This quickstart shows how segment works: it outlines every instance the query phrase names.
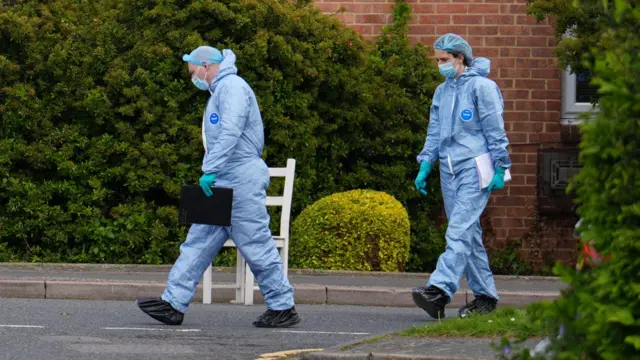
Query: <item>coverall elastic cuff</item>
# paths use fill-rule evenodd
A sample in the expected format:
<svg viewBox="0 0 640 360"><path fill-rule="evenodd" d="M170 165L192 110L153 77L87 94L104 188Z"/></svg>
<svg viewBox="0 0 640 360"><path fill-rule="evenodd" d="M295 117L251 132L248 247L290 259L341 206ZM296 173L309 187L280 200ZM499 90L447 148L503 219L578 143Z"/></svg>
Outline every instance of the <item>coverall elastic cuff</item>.
<svg viewBox="0 0 640 360"><path fill-rule="evenodd" d="M219 171L220 170L216 168L206 167L203 166L202 169L203 174L217 174Z"/></svg>
<svg viewBox="0 0 640 360"><path fill-rule="evenodd" d="M511 167L511 163L506 163L502 160L494 160L494 165L496 169L501 167L502 168L507 169Z"/></svg>
<svg viewBox="0 0 640 360"><path fill-rule="evenodd" d="M419 165L420 165L425 162L427 162L431 164L433 164L432 158L430 156L423 154L419 154L416 159L418 164Z"/></svg>
<svg viewBox="0 0 640 360"><path fill-rule="evenodd" d="M163 293L161 297L162 299L163 300L167 302L176 310L184 314L187 313L188 309L188 308L177 303L172 299L167 296L165 291L165 293Z"/></svg>

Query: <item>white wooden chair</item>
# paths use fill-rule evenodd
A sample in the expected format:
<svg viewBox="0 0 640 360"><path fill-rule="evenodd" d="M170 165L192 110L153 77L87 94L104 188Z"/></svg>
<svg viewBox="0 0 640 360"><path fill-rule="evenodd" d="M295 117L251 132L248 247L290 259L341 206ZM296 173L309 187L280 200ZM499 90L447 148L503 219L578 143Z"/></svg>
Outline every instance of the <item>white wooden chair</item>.
<svg viewBox="0 0 640 360"><path fill-rule="evenodd" d="M273 236L282 258L285 277L288 273L288 252L290 232L290 215L291 211L296 161L293 159L288 159L285 168L269 168L269 173L270 177L285 177L283 196L268 196L266 200L266 206L281 206L280 234ZM210 265L206 270L203 276L202 282L203 296L203 304L211 304L212 300L212 288L232 288L236 289L236 304L253 305L253 300L254 290L259 289L254 284L254 276L245 260L237 250L236 280L235 284L227 285L222 284L212 285L212 266ZM235 243L229 238L222 247L235 247Z"/></svg>

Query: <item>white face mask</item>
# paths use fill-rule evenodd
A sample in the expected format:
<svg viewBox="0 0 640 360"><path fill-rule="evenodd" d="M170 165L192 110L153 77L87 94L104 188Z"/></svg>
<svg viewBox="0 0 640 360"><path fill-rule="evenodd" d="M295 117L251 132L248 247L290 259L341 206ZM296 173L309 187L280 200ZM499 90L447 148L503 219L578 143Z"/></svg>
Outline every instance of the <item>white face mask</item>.
<svg viewBox="0 0 640 360"><path fill-rule="evenodd" d="M194 74L192 78L192 83L201 90L205 91L209 89L210 85L209 84L206 80L206 69L205 72L205 79L201 79L198 77L198 73L201 67L199 67Z"/></svg>
<svg viewBox="0 0 640 360"><path fill-rule="evenodd" d="M456 58L455 57L452 61L439 65L439 70L441 74L442 75L447 78L454 78L457 74L459 70L459 66Z"/></svg>

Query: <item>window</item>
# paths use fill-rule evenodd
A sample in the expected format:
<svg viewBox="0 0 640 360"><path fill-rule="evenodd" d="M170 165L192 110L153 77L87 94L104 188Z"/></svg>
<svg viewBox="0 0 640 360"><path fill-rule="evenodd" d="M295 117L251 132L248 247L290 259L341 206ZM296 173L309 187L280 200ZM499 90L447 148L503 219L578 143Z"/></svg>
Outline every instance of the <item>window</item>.
<svg viewBox="0 0 640 360"><path fill-rule="evenodd" d="M562 106L561 125L576 125L582 123L582 119L579 118L580 114L591 110L593 107L592 103L600 97L597 91L598 87L590 84L591 76L590 72L583 72L571 74L570 68L563 73L562 85Z"/></svg>

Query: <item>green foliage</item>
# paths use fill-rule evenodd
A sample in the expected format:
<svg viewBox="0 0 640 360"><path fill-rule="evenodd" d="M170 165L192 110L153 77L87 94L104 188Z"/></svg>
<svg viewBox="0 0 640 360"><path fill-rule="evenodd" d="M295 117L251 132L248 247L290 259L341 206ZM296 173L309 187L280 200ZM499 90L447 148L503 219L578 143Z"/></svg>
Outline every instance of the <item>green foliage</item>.
<svg viewBox="0 0 640 360"><path fill-rule="evenodd" d="M368 78L380 78L383 83L371 91L375 94L373 103L368 106L374 116L360 140L362 145L354 159L365 158L364 162L355 161L357 169L352 177L361 181L349 180L349 188L367 188L379 190L391 194L407 207L411 221L411 255L407 267L407 271L429 272L434 270L438 257L445 247L444 229L435 227L433 219L442 206L439 172L435 168L428 180L429 196L425 198L415 191L413 182L418 170L416 156L422 149L425 140L432 95L442 79L432 61L432 54L422 44L410 45L408 35L411 9L405 0L397 0L393 10L394 22L384 28L370 54Z"/></svg>
<svg viewBox="0 0 640 360"><path fill-rule="evenodd" d="M446 243L445 236L447 225L446 223L439 227L434 225L428 221L413 221L412 222L411 251L407 267L407 271L414 272L434 272L438 259L444 251L446 247Z"/></svg>
<svg viewBox="0 0 640 360"><path fill-rule="evenodd" d="M214 259L213 266L224 267L235 267L237 263L237 249L229 247L230 248L223 248Z"/></svg>
<svg viewBox="0 0 640 360"><path fill-rule="evenodd" d="M594 58L589 50L597 45L602 34L602 29L596 24L596 20L603 15L596 1L580 2L580 6L574 6L575 0L527 0L529 14L534 16L540 21L552 15L555 19L555 35L558 42L554 52L565 69L568 65L575 71L581 71L593 64Z"/></svg>
<svg viewBox="0 0 640 360"><path fill-rule="evenodd" d="M592 241L597 251L611 259L587 271L577 271L557 265L555 270L572 286L560 300L536 308L538 316L545 319L553 341L552 350L558 359L638 359L640 352L640 259L640 80L639 36L640 14L640 1L617 1L583 0L576 3L576 11L587 9L598 12L587 24L577 23L578 30L593 29L601 36L598 42L591 45L584 65L594 73L594 81L600 88L599 112L593 121L583 125L583 140L580 146L583 169L575 178L572 185L578 196L580 214L584 220L581 230L582 241ZM528 359L529 355L520 353L514 358ZM568 16L564 13L552 13L548 16ZM562 337L557 339L557 333L562 333Z"/></svg>
<svg viewBox="0 0 640 360"><path fill-rule="evenodd" d="M270 166L284 166L287 157L298 159L294 196L293 216L322 196L354 188L372 188L390 193L408 207L414 228L423 229L431 224L428 213L435 201L421 199L411 186L417 169L415 155L422 147L428 121L428 108L438 75L429 62L426 48L409 45L406 34L410 8L403 1L395 8L396 20L375 45L367 42L336 19L322 14L308 2L293 3L276 0L163 0L53 0L49 1L19 0L13 5L0 7L0 222L0 236L21 259L36 261L106 262L121 263L172 263L187 232L177 224L177 207L180 185L198 181L202 153L200 125L207 94L194 88L180 56L201 44L233 49L238 57L238 69L257 94L265 124L266 149L264 156ZM429 239L419 232L411 239L415 247ZM437 179L432 179L432 199L437 199Z"/></svg>
<svg viewBox="0 0 640 360"><path fill-rule="evenodd" d="M15 255L12 252L7 246L7 243L0 243L0 262L8 262L17 260Z"/></svg>
<svg viewBox="0 0 640 360"><path fill-rule="evenodd" d="M542 335L542 324L541 320L532 317L524 310L507 307L505 308L499 308L494 312L487 314L472 314L468 317L464 318L457 318L446 321L429 323L425 325L416 325L409 329L399 332L400 335L407 336L430 337L498 337L502 336L519 339L526 339L530 337Z"/></svg>
<svg viewBox="0 0 640 360"><path fill-rule="evenodd" d="M489 256L490 268L495 275L530 275L533 273L533 269L530 263L526 262L521 256L518 250L523 242L516 239L508 242L505 246L502 246L498 249L489 250Z"/></svg>
<svg viewBox="0 0 640 360"><path fill-rule="evenodd" d="M409 254L410 236L410 226L407 211L398 201L391 196L382 192L366 190L354 190L335 194L322 199L305 209L292 224L292 236L290 244L290 262L292 267L337 270L386 271L403 271Z"/></svg>

